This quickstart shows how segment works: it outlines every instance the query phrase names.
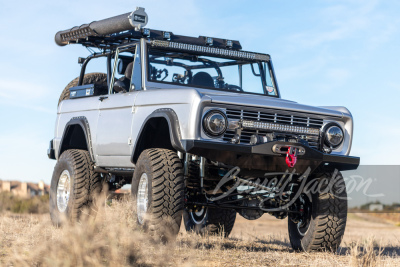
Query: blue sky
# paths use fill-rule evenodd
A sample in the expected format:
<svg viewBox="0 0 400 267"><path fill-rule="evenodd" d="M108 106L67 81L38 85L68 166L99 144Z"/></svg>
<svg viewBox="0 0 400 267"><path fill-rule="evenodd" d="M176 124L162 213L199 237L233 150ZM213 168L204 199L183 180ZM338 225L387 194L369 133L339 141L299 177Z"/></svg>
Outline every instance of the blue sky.
<svg viewBox="0 0 400 267"><path fill-rule="evenodd" d="M57 102L62 89L79 74L78 56L88 56L87 50L79 46L58 47L54 42L54 36L57 31L131 11L137 6L144 6L149 16L148 28L172 31L177 34L197 36L204 35L239 40L245 50L269 53L272 57L282 97L305 104L322 106L341 105L350 109L355 119L355 131L352 154L362 157L362 164L399 164L396 154L400 149L398 139L400 135L400 119L396 112L399 105L400 93L400 15L400 2L392 0L382 1L329 1L207 1L184 0L178 1L31 1L22 0L7 1L1 0L0 19L0 53L1 57L0 72L0 179L13 179L31 181L43 180L49 184L55 162L47 158L46 151L49 141L54 135Z"/></svg>

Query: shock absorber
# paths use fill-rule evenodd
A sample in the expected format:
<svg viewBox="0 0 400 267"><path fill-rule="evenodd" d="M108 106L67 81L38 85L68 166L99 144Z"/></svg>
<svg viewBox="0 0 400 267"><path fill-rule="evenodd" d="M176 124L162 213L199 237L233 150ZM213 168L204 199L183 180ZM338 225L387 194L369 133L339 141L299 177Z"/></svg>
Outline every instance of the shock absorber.
<svg viewBox="0 0 400 267"><path fill-rule="evenodd" d="M200 157L200 187L202 194L204 191L204 185L205 169L205 161L206 161L204 157Z"/></svg>
<svg viewBox="0 0 400 267"><path fill-rule="evenodd" d="M186 181L186 186L191 189L197 189L201 188L200 169L199 162L194 158L196 157L192 155L187 153L185 156L184 169L184 174Z"/></svg>

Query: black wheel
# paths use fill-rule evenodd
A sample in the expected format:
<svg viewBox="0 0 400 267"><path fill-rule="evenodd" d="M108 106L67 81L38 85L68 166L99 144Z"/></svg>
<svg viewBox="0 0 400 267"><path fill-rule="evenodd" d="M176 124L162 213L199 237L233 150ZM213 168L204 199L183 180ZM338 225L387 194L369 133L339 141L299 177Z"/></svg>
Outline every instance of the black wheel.
<svg viewBox="0 0 400 267"><path fill-rule="evenodd" d="M323 251L328 250L334 252L338 249L345 231L347 216L347 195L344 181L340 172L337 173L335 177L333 173L327 173L320 175L315 181L319 183L320 188L320 192L308 193L304 193L300 195L298 204L302 204L303 216L290 215L288 221L288 226L290 242L294 250L299 251ZM334 179L335 183L328 183Z"/></svg>
<svg viewBox="0 0 400 267"><path fill-rule="evenodd" d="M63 151L55 167L52 178L50 192L50 214L52 223L56 226L60 226L65 219L71 222L75 222L80 220L84 214L94 217L97 211L95 200L98 195L101 191L102 180L101 176L93 171L93 164L90 158L88 151L75 149Z"/></svg>
<svg viewBox="0 0 400 267"><path fill-rule="evenodd" d="M225 237L228 237L234 225L236 217L236 211L232 210L213 208L204 207L201 209L194 210L194 206L191 212L186 207L183 214L184 222L186 231L192 231L199 234L217 234L219 235L223 233ZM188 164L188 174L186 188L188 195L192 195L188 192L196 192L200 186L200 169L198 163L190 161Z"/></svg>
<svg viewBox="0 0 400 267"><path fill-rule="evenodd" d="M93 93L96 95L103 95L108 93L107 80L107 75L104 73L89 73L85 75L83 80L83 84L96 84L96 91ZM79 79L79 77L77 77L68 84L64 89L61 94L59 99L58 104L59 105L61 101L68 99L69 99L70 95L69 89L78 85Z"/></svg>
<svg viewBox="0 0 400 267"><path fill-rule="evenodd" d="M191 231L200 234L204 233L203 230L206 226L207 221L208 217L208 208L204 206L201 210L193 211L192 212L185 209L183 213L183 219L186 231L190 232Z"/></svg>
<svg viewBox="0 0 400 267"><path fill-rule="evenodd" d="M155 148L144 150L141 154L137 162L133 177L131 191L133 199L133 207L136 211L138 224L155 236L159 236L165 241L176 236L179 232L184 204L184 179L181 161L175 152L170 150Z"/></svg>
<svg viewBox="0 0 400 267"><path fill-rule="evenodd" d="M199 234L223 235L226 237L228 237L232 230L235 222L236 216L236 211L229 209L207 208L203 208L202 210L190 212L185 209L183 217L186 231L193 231Z"/></svg>

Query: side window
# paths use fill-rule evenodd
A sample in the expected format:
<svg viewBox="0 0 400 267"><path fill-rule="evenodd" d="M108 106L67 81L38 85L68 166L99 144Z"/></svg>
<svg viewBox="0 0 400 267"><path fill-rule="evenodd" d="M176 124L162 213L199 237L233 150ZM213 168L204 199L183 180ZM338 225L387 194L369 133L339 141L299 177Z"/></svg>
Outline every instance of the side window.
<svg viewBox="0 0 400 267"><path fill-rule="evenodd" d="M107 67L107 57L103 56L105 57L94 58L90 60L86 67L85 74L94 73L103 73L105 76L107 72L106 65Z"/></svg>
<svg viewBox="0 0 400 267"><path fill-rule="evenodd" d="M64 99L72 99L84 97L88 97L104 95L108 94L107 76L106 72L107 64L107 56L95 57L90 56L87 58L80 58L79 62L81 65L81 72L84 71L84 75L82 78L81 83L78 87L79 82L78 81L69 88L68 87L69 92L68 97ZM82 77L78 76L78 80Z"/></svg>
<svg viewBox="0 0 400 267"><path fill-rule="evenodd" d="M135 45L128 48L117 50L116 57L113 62L114 69L110 85L110 93L122 93L141 89L141 79L140 56L138 48L139 46Z"/></svg>
<svg viewBox="0 0 400 267"><path fill-rule="evenodd" d="M148 75L149 81L160 81L170 83L189 84L189 71L185 69L184 65L187 65L185 61L178 58L160 57L156 57L152 55L149 58L149 68Z"/></svg>

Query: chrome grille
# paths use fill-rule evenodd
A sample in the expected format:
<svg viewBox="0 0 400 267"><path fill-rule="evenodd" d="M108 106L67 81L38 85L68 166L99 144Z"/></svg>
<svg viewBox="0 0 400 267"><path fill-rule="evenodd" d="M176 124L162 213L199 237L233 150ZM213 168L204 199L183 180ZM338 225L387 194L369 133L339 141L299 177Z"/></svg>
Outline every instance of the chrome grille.
<svg viewBox="0 0 400 267"><path fill-rule="evenodd" d="M226 108L226 114L229 119L240 120L245 120L260 121L264 122L282 124L305 127L312 128L321 128L323 124L323 119L321 118L311 117L307 115L286 111L264 110L249 110L230 108ZM240 140L242 144L249 144L251 135L256 134L265 134L270 133L273 131L261 130L244 129L241 136L241 140ZM301 134L302 138L309 143L310 146L316 149L319 149L319 136L307 135ZM233 138L234 134L234 130L227 130L223 137L223 141L229 141Z"/></svg>

